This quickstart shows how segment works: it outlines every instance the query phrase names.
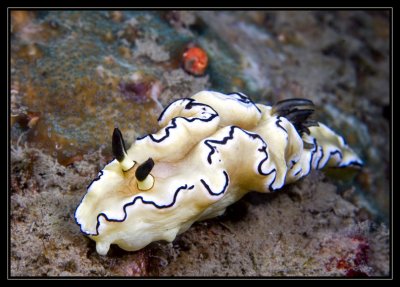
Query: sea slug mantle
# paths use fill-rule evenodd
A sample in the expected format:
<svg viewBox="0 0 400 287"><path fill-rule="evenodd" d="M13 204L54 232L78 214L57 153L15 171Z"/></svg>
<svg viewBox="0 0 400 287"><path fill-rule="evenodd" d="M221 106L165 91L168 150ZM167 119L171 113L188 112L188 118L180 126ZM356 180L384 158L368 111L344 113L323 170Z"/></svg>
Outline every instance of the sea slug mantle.
<svg viewBox="0 0 400 287"><path fill-rule="evenodd" d="M84 234L96 241L97 253L106 255L111 243L129 251L139 250L155 240L173 241L177 234L184 232L195 222L223 214L227 206L238 200L249 191L270 192L279 189L286 184L294 182L310 173L311 169L320 169L326 166L335 167L362 166L362 161L345 142L343 138L326 126L309 118L315 109L313 103L305 99L289 99L270 106L255 103L242 93L224 94L212 91L202 91L189 98L180 99L167 106L158 119L160 131L138 138L127 150L120 130L115 128L112 139L113 152L115 159L105 166L91 183L75 212L75 220Z"/></svg>

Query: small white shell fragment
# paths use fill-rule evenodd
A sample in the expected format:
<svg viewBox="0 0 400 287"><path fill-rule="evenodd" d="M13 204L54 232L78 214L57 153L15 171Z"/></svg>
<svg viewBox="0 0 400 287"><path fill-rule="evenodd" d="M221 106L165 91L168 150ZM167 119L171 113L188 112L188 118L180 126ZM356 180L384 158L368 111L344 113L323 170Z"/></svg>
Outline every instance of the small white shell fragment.
<svg viewBox="0 0 400 287"><path fill-rule="evenodd" d="M343 138L321 123L315 126L306 120L309 112L305 109L303 116L297 108L288 113L287 108L293 102L289 102L272 107L255 103L242 93L224 94L212 91L202 91L189 98L180 99L172 103L164 109L159 118L160 129L157 133L138 138L127 151L122 150L124 157L120 162L115 159L106 165L89 186L75 213L75 220L84 234L96 241L96 249L99 254L106 255L111 244L116 244L123 249L130 251L139 250L154 241L163 240L172 242L177 235L187 230L194 222L214 217L223 214L226 208L251 190L265 193L280 189L283 185L294 182L309 174L312 169L320 169L326 166L336 167L361 166L362 161L345 142ZM146 178L140 181L135 178L135 172L149 157L155 161ZM293 103L304 104L306 100L294 99Z"/></svg>

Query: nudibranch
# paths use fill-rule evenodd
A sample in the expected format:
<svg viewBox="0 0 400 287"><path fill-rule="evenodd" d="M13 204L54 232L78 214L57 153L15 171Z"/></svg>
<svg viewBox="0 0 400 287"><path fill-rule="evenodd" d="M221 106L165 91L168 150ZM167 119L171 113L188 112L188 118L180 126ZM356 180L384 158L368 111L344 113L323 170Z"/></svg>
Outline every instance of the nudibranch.
<svg viewBox="0 0 400 287"><path fill-rule="evenodd" d="M139 250L154 241L163 240L172 242L177 235L186 231L194 222L222 215L226 208L250 191L269 192L277 190L286 184L294 182L310 173L310 169L320 169L326 166L333 167L362 166L362 161L338 134L323 124L310 118L315 108L309 99L292 99L281 101L272 106L257 104L242 93L224 94L212 91L202 91L189 98L178 99L167 106L158 119L160 131L138 138L127 150L121 132L116 127L112 136L112 148L115 159L106 165L91 183L75 212L75 220L84 234L96 241L96 251L102 255L107 254L111 244L116 244L123 249L130 251Z"/></svg>

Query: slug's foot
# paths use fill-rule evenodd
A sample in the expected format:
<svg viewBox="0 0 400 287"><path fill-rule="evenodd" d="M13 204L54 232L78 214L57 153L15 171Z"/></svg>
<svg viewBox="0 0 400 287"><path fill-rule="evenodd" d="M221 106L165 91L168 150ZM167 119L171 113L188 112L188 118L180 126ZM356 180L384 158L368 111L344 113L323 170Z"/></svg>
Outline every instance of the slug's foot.
<svg viewBox="0 0 400 287"><path fill-rule="evenodd" d="M110 248L110 244L107 242L103 242L97 241L96 244L96 250L98 254L102 255L106 255L108 252Z"/></svg>
<svg viewBox="0 0 400 287"><path fill-rule="evenodd" d="M314 105L311 100L305 99L294 98L280 101L275 104L272 108L272 114L284 117L290 121L294 126L300 135L305 132L305 133L310 134L308 127L314 126L318 126L318 122L309 118L313 114L314 110Z"/></svg>

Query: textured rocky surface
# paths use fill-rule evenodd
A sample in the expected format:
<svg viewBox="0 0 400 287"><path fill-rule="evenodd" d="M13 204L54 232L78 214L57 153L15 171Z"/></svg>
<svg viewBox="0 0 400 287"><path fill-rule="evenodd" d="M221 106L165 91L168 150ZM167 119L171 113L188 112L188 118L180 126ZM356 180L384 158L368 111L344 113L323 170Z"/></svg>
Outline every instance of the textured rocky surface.
<svg viewBox="0 0 400 287"><path fill-rule="evenodd" d="M387 276L389 272L389 178L390 168L389 145L390 98L389 93L389 15L383 11L272 11L268 12L140 11L11 11L11 54L10 127L11 131L10 218L10 267L12 276L323 276ZM221 217L196 224L172 243L156 242L137 252L126 252L114 246L105 258L95 253L95 243L81 235L73 217L73 213L87 186L111 157L111 134L115 125L121 129L128 145L138 136L157 130L156 120L162 107L174 99L190 96L203 89L213 89L223 92L242 91L256 101L269 104L290 97L310 98L319 108L316 117L341 133L367 163L360 173L334 170L313 172L309 177L274 194L250 194L234 205ZM196 77L185 72L181 63L183 51L192 44L199 45L208 53L209 65L204 76Z"/></svg>

